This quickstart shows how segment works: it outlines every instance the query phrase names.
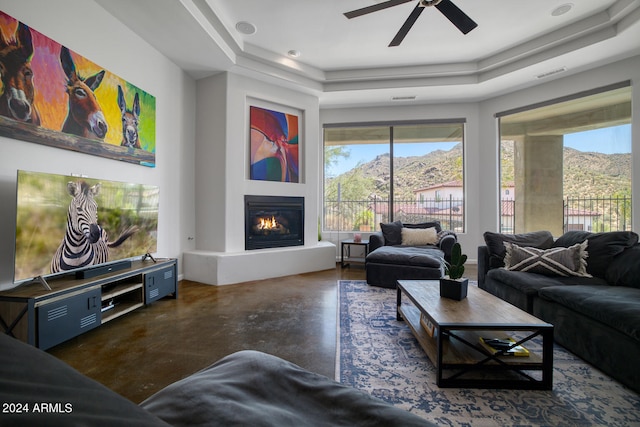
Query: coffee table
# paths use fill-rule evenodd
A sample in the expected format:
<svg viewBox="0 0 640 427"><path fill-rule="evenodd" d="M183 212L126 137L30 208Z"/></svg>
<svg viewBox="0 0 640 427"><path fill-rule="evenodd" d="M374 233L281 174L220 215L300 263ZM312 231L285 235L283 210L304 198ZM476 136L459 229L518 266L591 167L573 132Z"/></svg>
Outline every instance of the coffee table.
<svg viewBox="0 0 640 427"><path fill-rule="evenodd" d="M437 386L442 387L531 389L551 390L553 367L553 326L474 286L469 286L467 298L460 301L439 297L439 280L398 280L397 285L397 319L406 321L437 370ZM518 345L523 345L530 351L528 356L512 356L489 353L481 346L479 336L495 338L513 337ZM409 299L410 303L402 303L403 296ZM542 337L542 346L539 339L532 341L536 337Z"/></svg>

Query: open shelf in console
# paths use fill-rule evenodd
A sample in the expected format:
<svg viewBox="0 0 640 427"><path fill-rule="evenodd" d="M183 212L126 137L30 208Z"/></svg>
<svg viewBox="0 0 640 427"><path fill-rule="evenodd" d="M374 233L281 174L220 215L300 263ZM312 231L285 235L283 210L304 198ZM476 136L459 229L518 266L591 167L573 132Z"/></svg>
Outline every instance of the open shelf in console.
<svg viewBox="0 0 640 427"><path fill-rule="evenodd" d="M143 278L142 274L137 275L114 282L108 284L102 285L102 318L101 323L103 324L107 322L132 311L144 305L144 293Z"/></svg>

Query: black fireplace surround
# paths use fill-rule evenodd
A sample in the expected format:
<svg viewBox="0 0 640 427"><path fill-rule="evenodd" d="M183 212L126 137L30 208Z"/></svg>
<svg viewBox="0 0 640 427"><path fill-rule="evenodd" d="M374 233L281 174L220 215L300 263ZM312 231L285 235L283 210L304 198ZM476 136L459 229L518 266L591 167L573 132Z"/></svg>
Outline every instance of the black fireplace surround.
<svg viewBox="0 0 640 427"><path fill-rule="evenodd" d="M286 247L304 245L304 197L278 196L265 196L245 195L245 250Z"/></svg>

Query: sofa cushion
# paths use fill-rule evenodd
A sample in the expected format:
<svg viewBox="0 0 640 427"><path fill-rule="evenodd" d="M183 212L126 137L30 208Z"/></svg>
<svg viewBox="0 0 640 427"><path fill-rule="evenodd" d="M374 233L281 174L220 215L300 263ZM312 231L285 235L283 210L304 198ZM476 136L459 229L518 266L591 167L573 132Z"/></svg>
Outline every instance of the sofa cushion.
<svg viewBox="0 0 640 427"><path fill-rule="evenodd" d="M244 350L227 356L205 369L171 385L142 402L141 406L173 426L375 426L432 426L436 425L415 415L377 399L362 391L347 386L306 370L292 363L268 354L249 350Z"/></svg>
<svg viewBox="0 0 640 427"><path fill-rule="evenodd" d="M395 221L391 223L380 223L381 230L385 240L385 245L399 245L402 243L401 232L403 225L401 221Z"/></svg>
<svg viewBox="0 0 640 427"><path fill-rule="evenodd" d="M404 224L398 220L391 223L379 223L385 240L385 245L389 245L393 246L402 244L402 228L417 229L435 228L437 233L442 231L441 224L437 221L413 224Z"/></svg>
<svg viewBox="0 0 640 427"><path fill-rule="evenodd" d="M483 236L489 252L489 268L498 268L504 266L504 258L506 254L506 249L503 242L514 243L522 247L534 247L542 249L549 249L553 243L553 237L549 231L538 231L534 232L519 234L503 234L491 232L485 232Z"/></svg>
<svg viewBox="0 0 640 427"><path fill-rule="evenodd" d="M599 286L577 285L579 286L560 286L546 287L539 290L539 296L544 299L553 301L583 315L596 320L618 330L635 339L640 341L640 289L624 287L603 285Z"/></svg>
<svg viewBox="0 0 640 427"><path fill-rule="evenodd" d="M608 267L611 263L616 255L622 253L625 249L633 246L638 243L638 236L635 232L621 231L597 233L592 233L584 231L570 231L565 233L561 236L553 243L553 247L568 247L581 242L588 240L588 245L587 250L588 254L587 267L587 272L598 277L605 278Z"/></svg>
<svg viewBox="0 0 640 427"><path fill-rule="evenodd" d="M530 247L521 247L513 243L505 242L506 251L506 255L504 259L506 269L514 271L522 271L550 276L571 276L592 277L586 271L587 241L576 244L568 248L561 247L559 248L541 249Z"/></svg>
<svg viewBox="0 0 640 427"><path fill-rule="evenodd" d="M610 285L631 287L636 288L640 288L640 245L636 244L633 247L625 249L622 253L614 257L607 269L605 277L607 281Z"/></svg>
<svg viewBox="0 0 640 427"><path fill-rule="evenodd" d="M437 233L441 232L442 228L440 222L436 221L433 221L429 222L419 223L413 224L407 223L403 223L403 227L412 229L416 229L435 228Z"/></svg>
<svg viewBox="0 0 640 427"><path fill-rule="evenodd" d="M487 275L487 279L515 289L529 295L536 295L540 289L548 287L562 286L571 287L575 285L606 285L606 280L596 277L583 277L571 276L567 277L557 276L549 276L533 273L518 271L511 271L504 268L490 269Z"/></svg>
<svg viewBox="0 0 640 427"><path fill-rule="evenodd" d="M366 263L371 263L399 265L407 265L436 268L442 267L444 254L442 251L434 247L429 248L406 246L383 246L369 253L366 258Z"/></svg>
<svg viewBox="0 0 640 427"><path fill-rule="evenodd" d="M153 427L170 426L157 417L94 380L89 378L50 354L0 332L0 401L4 404L13 403L28 404L29 413L9 412L0 413L0 426L92 426ZM56 413L46 411L43 405L41 411L34 411L34 404L62 405Z"/></svg>
<svg viewBox="0 0 640 427"><path fill-rule="evenodd" d="M433 245L437 244L438 240L438 234L435 228L431 227L422 229L415 229L403 227L401 231L401 244L407 246L416 246Z"/></svg>

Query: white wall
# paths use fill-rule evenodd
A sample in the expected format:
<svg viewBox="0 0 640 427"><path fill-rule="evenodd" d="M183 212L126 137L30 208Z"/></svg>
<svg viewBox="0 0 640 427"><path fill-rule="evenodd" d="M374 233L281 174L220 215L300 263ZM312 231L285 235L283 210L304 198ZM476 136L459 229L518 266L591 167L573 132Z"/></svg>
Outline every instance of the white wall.
<svg viewBox="0 0 640 427"><path fill-rule="evenodd" d="M197 250L224 252L244 252L244 195L305 196L305 246L317 246L318 189L321 177L317 155L321 148L318 99L313 96L294 91L235 74L225 73L198 81L198 108L196 177L197 183L196 218L198 239L196 244ZM253 181L249 179L249 105L257 106L300 115L300 183L285 183L265 181Z"/></svg>
<svg viewBox="0 0 640 427"><path fill-rule="evenodd" d="M321 174L318 153L322 152L319 124L319 105L317 97L281 87L248 77L229 73L225 73L197 81L198 115L196 138L196 229L197 233L196 250L184 253L186 279L214 285L221 285L335 268L336 249L334 245L318 242L317 231ZM251 180L249 171L250 135L249 110L251 105L299 115L300 183L289 183ZM295 196L304 197L305 203L304 246L245 251L244 199L245 195Z"/></svg>
<svg viewBox="0 0 640 427"><path fill-rule="evenodd" d="M151 168L21 141L0 137L0 290L12 286L15 230L15 193L16 171L21 169L60 174L77 173L97 178L156 185L160 187L160 206L157 257L181 257L183 251L195 248L195 241L188 238L195 236L195 227L193 207L195 203L193 163L195 147L195 82L176 66L92 1L72 0L0 0L0 9L50 38L73 50L156 97L156 168Z"/></svg>
<svg viewBox="0 0 640 427"><path fill-rule="evenodd" d="M195 172L196 170L195 192L197 196L194 206L196 225L196 248L212 251L224 251L226 244L225 234L223 230L227 227L225 203L227 188L226 180L227 166L227 72L197 81L197 110Z"/></svg>
<svg viewBox="0 0 640 427"><path fill-rule="evenodd" d="M640 81L640 55L632 58L591 70L540 84L536 86L484 101L456 104L401 106L372 108L320 109L320 126L330 123L346 123L380 121L425 120L462 117L467 119L465 155L466 207L466 232L459 235L459 240L471 260L477 257L476 246L484 244L483 231L497 231L499 222L499 164L498 160L499 134L495 117L496 113L623 81L630 80L635 87L633 91L632 132L633 170L633 216L634 230L638 231L640 222L640 168L640 90L637 86ZM347 232L338 237L335 233L325 233L323 237L335 242L348 237Z"/></svg>

